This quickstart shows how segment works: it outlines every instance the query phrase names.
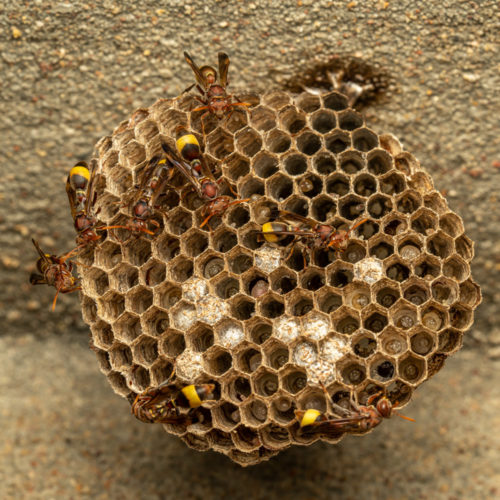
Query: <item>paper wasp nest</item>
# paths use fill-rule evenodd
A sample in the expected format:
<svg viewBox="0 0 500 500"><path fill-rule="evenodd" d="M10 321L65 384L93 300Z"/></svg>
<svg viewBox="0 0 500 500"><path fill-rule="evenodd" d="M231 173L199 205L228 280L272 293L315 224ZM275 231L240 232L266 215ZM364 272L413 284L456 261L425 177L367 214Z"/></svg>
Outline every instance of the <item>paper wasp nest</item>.
<svg viewBox="0 0 500 500"><path fill-rule="evenodd" d="M372 394L383 389L392 402L403 407L411 398L414 390L442 367L446 358L461 347L463 333L471 326L481 293L469 274L474 244L465 234L461 218L451 211L415 158L391 135L378 136L364 124L362 116L348 107L345 97L334 92L320 96L305 93L294 97L281 91L264 95L240 94L240 100L253 103L249 110L238 109L219 122L213 115L205 119L205 159L232 184L240 197L252 200L231 207L200 230L202 203L178 176L178 189L169 189L160 199L156 219L161 227L153 237L124 230L109 231L104 241L80 260L89 267L81 267L83 316L91 328L93 348L114 391L132 402L137 394L168 379L175 363L176 384L216 383L216 399L197 410L197 422L187 426L163 425L196 450L216 450L243 465L259 463L293 444L307 445L319 439L336 443L342 436L301 435L293 410L313 408L329 412L320 382L324 382L335 403L343 404L353 392L362 404ZM134 190L146 161L162 152L161 139L173 145L176 126L184 125L202 140L200 116L204 112L189 112L198 105L189 95L177 100L160 100L148 109L140 110L96 146L101 171L97 189L99 218L107 224L125 224L131 209L122 201ZM259 232L276 207L346 229L362 217L370 219L353 232L347 250L337 259L333 251L320 250L306 266L299 245L285 263L288 250L262 242Z"/></svg>

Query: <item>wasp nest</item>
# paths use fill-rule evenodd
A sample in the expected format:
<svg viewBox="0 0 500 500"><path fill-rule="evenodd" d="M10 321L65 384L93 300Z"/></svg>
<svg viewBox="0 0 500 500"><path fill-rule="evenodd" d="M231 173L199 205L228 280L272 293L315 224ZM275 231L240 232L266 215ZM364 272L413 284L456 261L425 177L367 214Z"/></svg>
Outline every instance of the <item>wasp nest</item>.
<svg viewBox="0 0 500 500"><path fill-rule="evenodd" d="M481 293L469 274L474 244L465 234L461 218L451 211L415 158L391 135L379 136L367 128L361 115L348 107L346 97L335 92L319 96L306 93L294 96L281 91L262 95L242 94L239 99L253 104L248 110L240 108L220 121L211 115L204 118L204 155L207 162L232 184L239 197L250 201L231 206L222 217L214 217L203 228L203 203L179 175L176 189L166 189L155 216L160 228L154 236L122 229L108 231L105 239L79 259L89 267L81 267L83 317L92 330L92 346L114 391L132 402L137 394L168 379L175 365L174 383L181 387L188 384L215 383L217 397L198 409L194 423L163 426L195 449L220 451L242 465L255 464L294 444L306 445L320 439L335 443L342 437L300 432L294 411L314 408L322 412L331 412L320 383L324 383L334 402L341 405L353 395L362 403L380 389L399 407L410 401L413 391L442 367L446 358L461 347L463 332L469 328ZM124 201L137 187L142 169L153 156L162 154L161 141L174 144L174 131L181 124L203 139L197 101L187 95L176 100L161 99L148 109L141 109L96 146L99 168L96 203L101 221L108 225L121 225L131 218L131 207ZM277 207L344 229L362 218L369 219L352 232L347 249L339 255L325 247L305 256L299 244L291 251L263 241L261 230Z"/></svg>

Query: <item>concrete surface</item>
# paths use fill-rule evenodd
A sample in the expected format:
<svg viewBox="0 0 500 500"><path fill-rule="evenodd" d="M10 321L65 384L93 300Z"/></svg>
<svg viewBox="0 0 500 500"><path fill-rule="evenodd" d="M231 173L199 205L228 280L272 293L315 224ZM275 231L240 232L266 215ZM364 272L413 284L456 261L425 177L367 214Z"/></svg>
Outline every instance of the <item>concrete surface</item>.
<svg viewBox="0 0 500 500"><path fill-rule="evenodd" d="M500 261L498 188L500 176L500 136L498 126L500 107L500 9L497 1L381 1L159 1L86 1L13 0L0 4L0 284L0 400L2 431L0 474L0 498L229 498L492 498L498 495L500 457L498 444L500 330L497 304L500 297ZM368 122L378 133L393 132L430 172L437 187L447 195L452 208L463 216L469 236L477 242L473 276L483 287L484 303L476 312L476 323L467 337L467 350L452 358L440 374L420 390L406 412L417 419L417 424L392 420L362 439L348 438L338 447L319 445L306 449L291 449L269 463L243 471L222 456L192 452L160 429L133 421L126 402L113 394L87 345L88 330L81 320L77 295L61 297L55 313L49 311L53 296L45 287L32 288L27 280L37 258L29 238L36 237L45 250L60 253L73 247L74 235L63 184L69 167L90 155L95 141L140 107L147 106L160 97L177 95L193 78L181 55L184 50L213 65L221 48L231 55L231 89L267 89L296 75L314 59L321 60L335 54L355 54L385 66L398 82L399 91L388 103L366 110Z"/></svg>

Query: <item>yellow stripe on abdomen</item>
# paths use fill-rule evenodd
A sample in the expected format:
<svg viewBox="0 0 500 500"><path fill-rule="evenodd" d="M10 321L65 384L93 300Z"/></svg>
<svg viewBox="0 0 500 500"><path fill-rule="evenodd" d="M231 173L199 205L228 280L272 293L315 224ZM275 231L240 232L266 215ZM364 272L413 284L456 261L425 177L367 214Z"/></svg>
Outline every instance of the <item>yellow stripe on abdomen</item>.
<svg viewBox="0 0 500 500"><path fill-rule="evenodd" d="M202 402L196 390L196 386L194 385L191 385L184 387L181 391L188 401L191 408L195 408L201 405L203 403Z"/></svg>

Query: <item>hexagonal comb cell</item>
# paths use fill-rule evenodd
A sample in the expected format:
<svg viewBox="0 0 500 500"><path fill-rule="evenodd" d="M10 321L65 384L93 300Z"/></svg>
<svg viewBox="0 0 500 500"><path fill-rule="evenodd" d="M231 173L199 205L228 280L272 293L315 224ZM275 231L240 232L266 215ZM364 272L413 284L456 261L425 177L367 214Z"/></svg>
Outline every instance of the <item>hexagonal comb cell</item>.
<svg viewBox="0 0 500 500"><path fill-rule="evenodd" d="M100 225L130 223L130 203L148 160L161 152L161 140L175 148L175 131L180 124L193 131L202 146L203 158L220 188L215 206L233 203L202 227L209 205L177 171L155 201L158 229L153 235L127 230L112 230L77 259L88 267L81 266L83 318L92 326L92 347L114 391L131 401L148 386L155 387L171 378L174 385L215 384L212 399L189 413L194 422L163 425L196 450L215 450L244 465L259 463L292 444L308 445L320 439L335 444L343 435L312 428L301 429L294 412L314 408L333 417L332 408L320 386L324 382L334 403L350 410L352 398L365 405L369 397L381 391L400 406L410 401L414 389L439 370L447 357L461 347L464 333L482 296L469 271L474 249L459 216L453 213L417 160L391 135L378 136L348 104L348 99L337 91L319 95L306 92L293 96L283 91L273 91L261 96L253 92L237 93L240 100L251 106L237 106L220 121L212 112L205 115L192 95L162 100L135 113L97 146L101 168L96 185L96 216ZM267 222L291 233L285 238L265 238L262 228ZM296 213L289 219L281 211Z"/></svg>

